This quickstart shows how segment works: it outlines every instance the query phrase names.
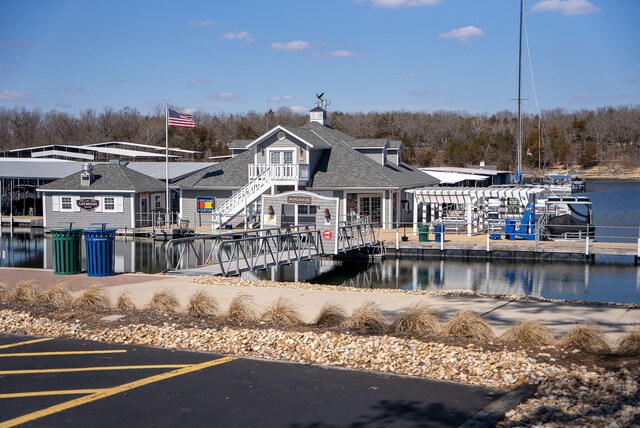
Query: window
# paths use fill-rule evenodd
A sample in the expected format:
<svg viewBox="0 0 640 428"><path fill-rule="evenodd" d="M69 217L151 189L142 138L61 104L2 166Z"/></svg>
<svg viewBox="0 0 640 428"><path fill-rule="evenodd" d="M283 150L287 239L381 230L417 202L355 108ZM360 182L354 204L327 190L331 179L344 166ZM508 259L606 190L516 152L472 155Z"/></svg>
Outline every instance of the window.
<svg viewBox="0 0 640 428"><path fill-rule="evenodd" d="M280 151L269 151L269 164L293 164L294 158L294 150L282 150Z"/></svg>
<svg viewBox="0 0 640 428"><path fill-rule="evenodd" d="M156 209L161 208L161 195L154 195L154 206Z"/></svg>
<svg viewBox="0 0 640 428"><path fill-rule="evenodd" d="M61 211L73 211L72 200L72 199L73 198L64 196L60 198L60 203Z"/></svg>
<svg viewBox="0 0 640 428"><path fill-rule="evenodd" d="M293 162L293 152L291 151L284 151L283 154L283 163L286 164L292 164Z"/></svg>
<svg viewBox="0 0 640 428"><path fill-rule="evenodd" d="M301 215L311 215L315 216L317 212L317 206L307 205L298 205L298 214Z"/></svg>
<svg viewBox="0 0 640 428"><path fill-rule="evenodd" d="M103 211L114 211L116 210L115 197L104 197L103 200L104 205L103 207Z"/></svg>

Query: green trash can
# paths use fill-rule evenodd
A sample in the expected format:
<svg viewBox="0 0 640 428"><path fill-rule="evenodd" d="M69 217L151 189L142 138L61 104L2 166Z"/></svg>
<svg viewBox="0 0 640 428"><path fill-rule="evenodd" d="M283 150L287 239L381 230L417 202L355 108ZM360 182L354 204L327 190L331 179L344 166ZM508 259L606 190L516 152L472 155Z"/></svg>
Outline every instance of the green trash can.
<svg viewBox="0 0 640 428"><path fill-rule="evenodd" d="M56 229L50 231L53 237L54 274L59 275L79 274L82 270L81 255L81 247L82 229L73 229Z"/></svg>
<svg viewBox="0 0 640 428"><path fill-rule="evenodd" d="M428 238L429 226L426 224L422 224L418 226L419 243L420 242L428 242Z"/></svg>

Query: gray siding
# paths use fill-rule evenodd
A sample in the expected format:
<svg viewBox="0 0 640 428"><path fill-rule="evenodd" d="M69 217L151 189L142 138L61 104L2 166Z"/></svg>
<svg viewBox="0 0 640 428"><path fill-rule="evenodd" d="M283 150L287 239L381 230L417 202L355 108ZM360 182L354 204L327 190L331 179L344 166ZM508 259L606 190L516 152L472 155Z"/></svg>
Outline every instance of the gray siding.
<svg viewBox="0 0 640 428"><path fill-rule="evenodd" d="M355 149L359 152L365 155L376 162L380 164L384 164L383 161L383 150L385 149Z"/></svg>
<svg viewBox="0 0 640 428"><path fill-rule="evenodd" d="M97 196L123 196L123 212L97 212L94 210L83 210L71 212L65 211L53 211L52 197L54 193L46 192L43 198L46 215L46 222L45 227L48 229L63 227L68 227L69 222L73 222L72 228L90 228L92 223L107 223L107 227L116 229L133 228L131 220L132 214L132 198L133 194L129 193L125 194L109 193L82 194L72 193L56 193L54 195L87 198L94 198Z"/></svg>
<svg viewBox="0 0 640 428"><path fill-rule="evenodd" d="M291 137L288 133L286 138L283 140L278 140L276 133L265 140L258 145L255 157L255 163L268 163L268 149L280 148L287 149L294 149L294 163L307 163L298 161L298 151L301 147L305 152L305 160L306 158L306 154L307 146L303 143ZM264 155L261 153L264 147Z"/></svg>
<svg viewBox="0 0 640 428"><path fill-rule="evenodd" d="M181 219L190 221L190 226L204 226L212 224L212 214L197 213L196 206L196 198L201 197L216 197L215 206L218 207L224 203L235 191L229 190L214 190L202 189L192 190L182 190L182 204Z"/></svg>

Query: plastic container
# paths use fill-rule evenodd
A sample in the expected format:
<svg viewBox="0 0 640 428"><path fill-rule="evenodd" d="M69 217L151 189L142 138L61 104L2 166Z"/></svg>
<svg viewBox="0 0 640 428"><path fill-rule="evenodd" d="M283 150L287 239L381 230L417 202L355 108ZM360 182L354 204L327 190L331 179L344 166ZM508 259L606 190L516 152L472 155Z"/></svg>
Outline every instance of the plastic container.
<svg viewBox="0 0 640 428"><path fill-rule="evenodd" d="M115 235L116 229L84 229L86 252L87 275L91 277L101 277L114 275L115 271Z"/></svg>
<svg viewBox="0 0 640 428"><path fill-rule="evenodd" d="M420 242L428 242L428 237L429 227L427 224L423 224L418 226L419 243Z"/></svg>
<svg viewBox="0 0 640 428"><path fill-rule="evenodd" d="M82 229L73 229L56 229L50 231L53 237L54 274L59 275L79 274L82 270L81 251L81 247Z"/></svg>
<svg viewBox="0 0 640 428"><path fill-rule="evenodd" d="M435 238L434 241L437 242L444 242L444 224L435 224L434 227L434 234Z"/></svg>
<svg viewBox="0 0 640 428"><path fill-rule="evenodd" d="M516 222L516 220L511 219L507 219L505 222L504 232L505 234L505 239L511 240L515 240Z"/></svg>

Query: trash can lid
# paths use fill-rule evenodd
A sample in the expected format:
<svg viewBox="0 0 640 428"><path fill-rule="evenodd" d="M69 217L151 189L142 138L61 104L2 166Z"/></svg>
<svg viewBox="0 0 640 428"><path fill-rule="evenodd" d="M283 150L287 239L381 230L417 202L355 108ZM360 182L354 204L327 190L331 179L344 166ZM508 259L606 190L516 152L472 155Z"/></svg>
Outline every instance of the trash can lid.
<svg viewBox="0 0 640 428"><path fill-rule="evenodd" d="M72 228L74 229L69 228L67 229L50 229L50 232L53 233L59 233L63 234L68 233L80 233L84 230L80 228Z"/></svg>

